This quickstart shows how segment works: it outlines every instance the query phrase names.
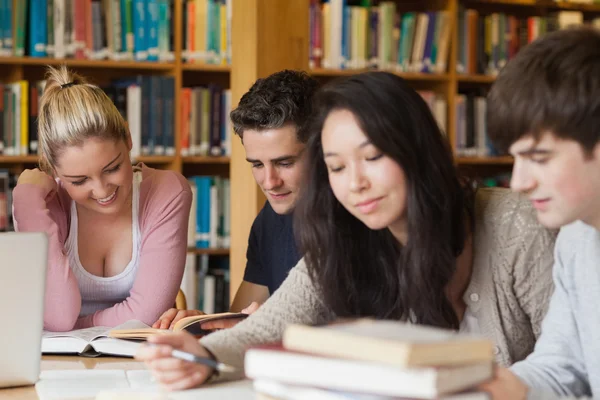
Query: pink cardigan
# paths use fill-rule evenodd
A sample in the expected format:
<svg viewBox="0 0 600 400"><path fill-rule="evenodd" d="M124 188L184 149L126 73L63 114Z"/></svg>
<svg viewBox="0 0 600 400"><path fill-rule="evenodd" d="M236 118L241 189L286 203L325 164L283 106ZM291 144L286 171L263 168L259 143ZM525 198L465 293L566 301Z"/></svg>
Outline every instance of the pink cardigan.
<svg viewBox="0 0 600 400"><path fill-rule="evenodd" d="M30 184L17 185L13 193L13 216L17 230L23 232L47 232L49 241L49 249L45 298L44 329L52 331L65 331L93 326L115 326L134 318L150 325L166 310L173 306L183 276L187 247L187 229L192 197L189 184L181 174L171 171L153 169L139 163L142 170L142 180L140 187L139 219L141 238L140 258L138 272L129 296L126 300L107 309L79 318L81 306L81 297L76 279L70 268L65 246L69 230L71 200L64 188L59 185L58 194L46 203L41 188Z"/></svg>

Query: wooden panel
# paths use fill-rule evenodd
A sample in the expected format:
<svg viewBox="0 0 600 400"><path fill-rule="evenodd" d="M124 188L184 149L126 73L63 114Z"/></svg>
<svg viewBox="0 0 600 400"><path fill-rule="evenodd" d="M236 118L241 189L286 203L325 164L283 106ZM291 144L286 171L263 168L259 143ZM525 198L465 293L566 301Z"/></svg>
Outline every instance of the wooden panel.
<svg viewBox="0 0 600 400"><path fill-rule="evenodd" d="M309 35L308 0L233 0L232 42L236 44L232 56L231 80L232 96L232 108L237 105L241 97L258 78L265 77L284 68L308 70L308 41ZM257 186L246 161L243 147L239 139L234 137L232 141L232 151L230 168L231 184L231 254L230 258L231 296L233 297L242 280L246 262L246 251L250 229L254 219L264 203L265 197Z"/></svg>

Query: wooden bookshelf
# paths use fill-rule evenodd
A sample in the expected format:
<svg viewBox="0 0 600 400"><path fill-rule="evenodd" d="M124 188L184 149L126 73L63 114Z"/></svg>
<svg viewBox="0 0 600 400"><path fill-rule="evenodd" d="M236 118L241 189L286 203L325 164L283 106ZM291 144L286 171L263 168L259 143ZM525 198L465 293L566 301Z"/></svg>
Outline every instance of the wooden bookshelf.
<svg viewBox="0 0 600 400"><path fill-rule="evenodd" d="M314 68L309 71L312 76L319 77L329 77L348 76L369 71L373 71L373 69L336 69ZM448 74L410 73L406 72L389 71L407 80L418 81L446 82L450 79Z"/></svg>
<svg viewBox="0 0 600 400"><path fill-rule="evenodd" d="M232 68L228 65L205 64L197 63L185 63L180 67L184 71L190 71L209 72L213 72L230 73Z"/></svg>
<svg viewBox="0 0 600 400"><path fill-rule="evenodd" d="M457 79L459 83L468 83L487 84L491 84L495 81L496 77L491 75L482 75L484 74L470 75L458 74Z"/></svg>
<svg viewBox="0 0 600 400"><path fill-rule="evenodd" d="M182 158L182 162L188 164L229 164L231 159L227 156L214 156L216 157L208 156L188 156Z"/></svg>
<svg viewBox="0 0 600 400"><path fill-rule="evenodd" d="M63 59L49 58L27 57L0 57L0 65L35 66L39 66L44 67L48 65L66 65L72 68L114 69L145 70L167 71L175 69L175 63L153 62L131 61L98 60L76 59Z"/></svg>
<svg viewBox="0 0 600 400"><path fill-rule="evenodd" d="M467 165L512 165L514 160L513 157L507 156L503 156L501 157L457 157L456 160L458 164Z"/></svg>
<svg viewBox="0 0 600 400"><path fill-rule="evenodd" d="M33 164L38 162L38 157L35 155L29 155L25 156L0 156L0 164L22 164L24 163L29 164Z"/></svg>
<svg viewBox="0 0 600 400"><path fill-rule="evenodd" d="M464 3L470 6L477 7L477 5L492 5L500 7L504 6L530 8L535 8L545 10L554 10L558 11L563 10L571 10L595 13L600 13L600 4L596 4L576 3L564 1L542 0L544 1L536 0L468 0Z"/></svg>
<svg viewBox="0 0 600 400"><path fill-rule="evenodd" d="M231 65L220 65L182 62L183 1L175 1L174 23L174 62L133 62L129 61L56 59L23 57L0 57L0 81L10 82L22 79L38 79L46 65L64 64L75 69L83 69L84 74L94 82L139 73L152 73L173 76L175 80L175 131L176 153L173 157L151 156L138 159L154 166L184 172L184 167L196 170L209 171L213 168L227 169L231 182L231 212L231 249L189 249L197 254L229 255L231 268L230 292L233 296L242 280L246 259L246 252L250 227L266 200L255 182L246 161L243 146L235 136L231 137L232 152L230 157L182 157L180 146L181 117L179 112L181 105L180 88L213 79L228 83L232 93L232 107L236 106L240 98L257 79L286 68L308 70L309 18L309 0L233 0L232 41L234 47ZM455 69L458 50L456 20L460 0L428 0L412 3L420 11L425 9L448 10L454 21L447 74L397 73L421 89L430 89L445 96L448 102L448 136L453 144L455 135L454 97L460 84L492 84L495 78L483 75L458 75ZM468 0L465 4L475 7L481 4L501 12L516 6L571 10L600 13L600 6L547 1L521 0ZM476 169L497 166L506 169L512 164L512 157L483 158L459 157L457 163ZM0 156L1 166L16 169L37 162L37 156ZM314 76L323 79L356 73L362 71L313 69L309 72ZM395 0L406 8L408 2Z"/></svg>

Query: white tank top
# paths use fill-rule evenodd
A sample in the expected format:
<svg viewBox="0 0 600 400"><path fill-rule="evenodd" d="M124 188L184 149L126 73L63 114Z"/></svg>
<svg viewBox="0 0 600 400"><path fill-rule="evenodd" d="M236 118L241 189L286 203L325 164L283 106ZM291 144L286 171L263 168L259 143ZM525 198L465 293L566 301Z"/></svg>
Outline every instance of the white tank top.
<svg viewBox="0 0 600 400"><path fill-rule="evenodd" d="M112 277L98 277L85 270L80 261L78 250L78 223L76 203L72 201L71 210L71 217L69 234L66 245L67 254L69 258L69 265L77 280L82 302L80 316L85 316L110 307L125 300L129 295L137 274L139 263L139 252L141 240L138 215L139 205L139 188L142 177L142 172L134 172L132 191L132 259L121 273Z"/></svg>

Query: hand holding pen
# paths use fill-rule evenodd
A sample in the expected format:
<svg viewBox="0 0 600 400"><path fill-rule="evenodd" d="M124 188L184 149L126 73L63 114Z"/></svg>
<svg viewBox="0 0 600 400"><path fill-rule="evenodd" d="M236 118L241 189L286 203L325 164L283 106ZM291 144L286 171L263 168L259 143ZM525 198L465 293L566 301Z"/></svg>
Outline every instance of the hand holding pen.
<svg viewBox="0 0 600 400"><path fill-rule="evenodd" d="M156 380L169 390L181 390L199 386L209 378L215 370L223 372L231 372L236 370L232 367L215 361L204 347L198 341L195 337L186 332L179 332L170 334L152 336L147 341L153 345L141 345L137 351L135 358L144 362Z"/></svg>

